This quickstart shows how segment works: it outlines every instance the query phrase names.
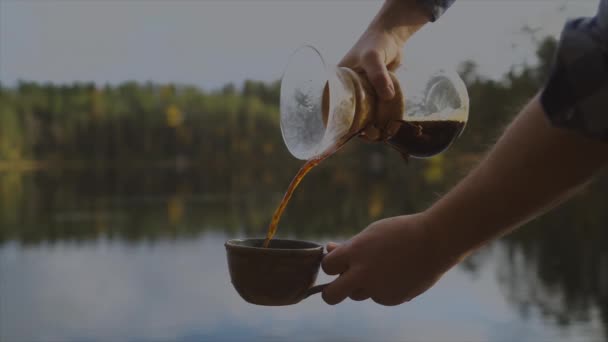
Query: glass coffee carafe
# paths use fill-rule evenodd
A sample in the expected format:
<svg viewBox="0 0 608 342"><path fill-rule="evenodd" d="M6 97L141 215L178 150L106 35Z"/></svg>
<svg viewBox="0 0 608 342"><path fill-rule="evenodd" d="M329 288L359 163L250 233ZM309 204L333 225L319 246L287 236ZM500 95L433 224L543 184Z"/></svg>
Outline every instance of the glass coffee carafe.
<svg viewBox="0 0 608 342"><path fill-rule="evenodd" d="M380 100L365 76L350 69L326 64L321 55L313 46L303 46L292 55L281 82L280 99L280 121L283 138L290 153L298 159L311 160L357 136L372 142L384 142L396 149L405 157L425 158L444 152L463 130L468 119L469 101L466 86L457 73L441 69L431 71L414 68L400 68L389 73L395 86L395 97L389 101Z"/></svg>

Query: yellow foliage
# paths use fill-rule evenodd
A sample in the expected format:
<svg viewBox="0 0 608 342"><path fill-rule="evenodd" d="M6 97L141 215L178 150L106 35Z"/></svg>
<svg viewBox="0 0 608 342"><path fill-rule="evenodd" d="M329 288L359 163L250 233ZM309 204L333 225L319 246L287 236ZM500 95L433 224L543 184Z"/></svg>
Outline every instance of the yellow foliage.
<svg viewBox="0 0 608 342"><path fill-rule="evenodd" d="M384 209L384 199L385 195L383 189L380 187L374 187L370 196L368 204L368 212L369 216L373 219L379 218Z"/></svg>
<svg viewBox="0 0 608 342"><path fill-rule="evenodd" d="M172 104L167 107L166 112L167 125L170 127L175 128L180 126L183 122L183 115L181 110L174 104Z"/></svg>
<svg viewBox="0 0 608 342"><path fill-rule="evenodd" d="M444 176L444 156L439 155L427 160L426 168L423 173L425 179L427 183L438 183L442 181Z"/></svg>
<svg viewBox="0 0 608 342"><path fill-rule="evenodd" d="M179 223L183 217L184 213L184 203L182 198L178 196L173 196L168 200L167 205L167 215L170 223L175 224Z"/></svg>

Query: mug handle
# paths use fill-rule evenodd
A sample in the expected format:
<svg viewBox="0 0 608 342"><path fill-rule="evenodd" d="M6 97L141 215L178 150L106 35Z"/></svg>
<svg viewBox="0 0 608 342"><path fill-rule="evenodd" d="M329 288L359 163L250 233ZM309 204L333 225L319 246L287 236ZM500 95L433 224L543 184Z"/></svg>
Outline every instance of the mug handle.
<svg viewBox="0 0 608 342"><path fill-rule="evenodd" d="M323 291L325 287L329 285L329 283L325 283L327 284L316 285L310 288L306 291L304 295L304 299L307 298L312 295L315 294L319 293ZM322 258L323 259L327 254L328 253L323 253Z"/></svg>
<svg viewBox="0 0 608 342"><path fill-rule="evenodd" d="M325 284L323 284L314 286L308 289L303 297L306 298L314 294L315 294L319 293L323 291L325 287L329 285L329 283Z"/></svg>

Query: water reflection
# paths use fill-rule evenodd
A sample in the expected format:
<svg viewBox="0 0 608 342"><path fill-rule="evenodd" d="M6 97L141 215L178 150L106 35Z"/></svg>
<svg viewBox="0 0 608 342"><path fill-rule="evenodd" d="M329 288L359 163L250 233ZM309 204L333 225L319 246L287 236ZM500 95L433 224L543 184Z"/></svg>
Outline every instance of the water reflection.
<svg viewBox="0 0 608 342"><path fill-rule="evenodd" d="M530 306L540 306L544 314L555 319L561 325L567 325L573 321L588 320L591 315L598 315L603 322L608 322L608 229L608 213L605 209L605 193L599 193L594 189L590 189L563 208L533 223L529 227L507 237L504 242L509 252L499 275L507 285L510 300L518 305L521 312L525 315ZM608 183L605 177L593 184L600 189L605 188ZM517 279L527 279L523 283Z"/></svg>
<svg viewBox="0 0 608 342"><path fill-rule="evenodd" d="M601 340L608 335L608 213L603 210L608 177L601 178L591 189L562 208L472 256L424 296L409 304L394 308L384 308L371 303L351 303L329 308L317 296L290 308L262 308L244 303L230 286L222 243L231 236L262 236L269 218L286 184L275 180L260 187L254 177L228 176L241 181L222 180L217 174L206 177L183 176L173 170L89 171L63 170L54 172L0 173L0 340L12 341L65 340L284 340L288 338L298 340L484 340L502 341L525 340ZM429 165L419 163L409 168L380 168L346 172L326 167L312 173L295 195L278 234L323 242L349 236L379 217L418 210L449 187L450 182L427 182L421 170ZM378 164L391 162L380 158Z"/></svg>
<svg viewBox="0 0 608 342"><path fill-rule="evenodd" d="M460 269L450 272L440 284L425 296L407 305L394 308L384 308L371 303L350 302L336 307L328 307L316 296L295 306L279 308L260 307L245 303L230 286L222 243L226 237L221 234L205 233L197 238L132 244L102 239L82 244L64 242L21 248L15 243L6 244L0 251L1 294L3 299L0 314L2 340L10 341L63 340L193 340L287 340L368 340L378 338L384 340L468 341L569 340L568 336L585 337L600 337L602 333L596 317L571 329L560 329L534 312L526 319L519 316L502 296L494 275L497 265L492 257L484 264L474 280L467 271ZM502 252L497 248L491 255Z"/></svg>

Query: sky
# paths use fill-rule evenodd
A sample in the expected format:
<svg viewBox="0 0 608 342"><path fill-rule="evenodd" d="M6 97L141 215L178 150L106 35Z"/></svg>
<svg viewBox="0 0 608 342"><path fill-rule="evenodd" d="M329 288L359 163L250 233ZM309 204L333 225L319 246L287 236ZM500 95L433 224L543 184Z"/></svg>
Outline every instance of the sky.
<svg viewBox="0 0 608 342"><path fill-rule="evenodd" d="M382 4L382 0L271 0L219 0L0 0L0 82L5 85L15 84L17 80L50 81L58 83L81 81L116 84L127 80L182 83L195 85L207 89L217 88L229 82L239 84L246 79L270 81L280 78L291 53L300 45L312 44L320 50L328 63L336 63L357 39ZM404 64L409 68L424 65L454 68L466 59L478 63L480 74L496 79L515 65L535 62L533 37L521 31L526 26L535 29L537 38L549 35L558 36L567 18L594 15L598 0L458 0L439 21L427 25L412 38L405 47Z"/></svg>

